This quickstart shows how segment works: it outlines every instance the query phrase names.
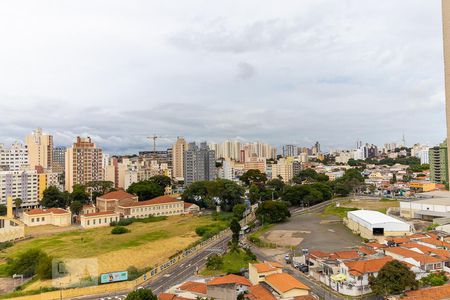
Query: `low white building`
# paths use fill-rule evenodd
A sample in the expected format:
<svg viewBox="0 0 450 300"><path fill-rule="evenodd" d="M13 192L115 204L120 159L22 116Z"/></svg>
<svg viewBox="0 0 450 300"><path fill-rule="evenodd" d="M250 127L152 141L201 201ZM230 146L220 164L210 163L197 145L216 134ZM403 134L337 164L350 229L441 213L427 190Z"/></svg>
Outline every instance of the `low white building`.
<svg viewBox="0 0 450 300"><path fill-rule="evenodd" d="M450 191L429 191L431 192L418 193L415 195L416 199L414 200L406 200L400 201L400 216L407 218L417 218L431 221L437 218L450 218Z"/></svg>
<svg viewBox="0 0 450 300"><path fill-rule="evenodd" d="M71 226L71 214L69 211L59 208L50 208L48 209L34 209L27 211L23 212L23 223L28 226L52 225L60 227Z"/></svg>
<svg viewBox="0 0 450 300"><path fill-rule="evenodd" d="M401 236L410 235L412 232L412 226L405 222L377 211L367 210L357 210L347 212L347 217L345 221L346 225L354 232L361 235L361 237L369 239L378 239L387 236Z"/></svg>
<svg viewBox="0 0 450 300"><path fill-rule="evenodd" d="M118 205L116 212L120 213L123 217L128 218L145 218L151 216L171 216L185 214L184 201L168 196L161 196L150 200L126 203Z"/></svg>
<svg viewBox="0 0 450 300"><path fill-rule="evenodd" d="M118 222L120 219L120 215L115 212L108 211L104 212L98 212L80 215L80 223L81 227L86 228L93 228L106 226L110 226L111 221L112 222Z"/></svg>

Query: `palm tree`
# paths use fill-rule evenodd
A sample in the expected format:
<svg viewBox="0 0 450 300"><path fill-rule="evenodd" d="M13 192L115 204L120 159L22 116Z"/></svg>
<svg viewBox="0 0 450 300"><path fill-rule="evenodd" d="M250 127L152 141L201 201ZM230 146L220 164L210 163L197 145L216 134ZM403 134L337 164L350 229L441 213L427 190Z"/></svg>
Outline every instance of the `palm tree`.
<svg viewBox="0 0 450 300"><path fill-rule="evenodd" d="M21 205L23 202L21 198L15 198L14 200L16 211L16 215L18 215L18 212L21 206Z"/></svg>

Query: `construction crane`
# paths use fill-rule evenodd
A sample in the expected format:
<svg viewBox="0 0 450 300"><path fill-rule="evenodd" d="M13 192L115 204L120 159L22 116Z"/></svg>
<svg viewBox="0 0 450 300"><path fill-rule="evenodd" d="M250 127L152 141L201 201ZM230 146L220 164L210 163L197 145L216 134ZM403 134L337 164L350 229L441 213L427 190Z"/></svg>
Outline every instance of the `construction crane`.
<svg viewBox="0 0 450 300"><path fill-rule="evenodd" d="M148 139L153 140L153 153L156 153L156 141L159 137L160 139L160 136L156 136L155 134L152 136L147 137Z"/></svg>

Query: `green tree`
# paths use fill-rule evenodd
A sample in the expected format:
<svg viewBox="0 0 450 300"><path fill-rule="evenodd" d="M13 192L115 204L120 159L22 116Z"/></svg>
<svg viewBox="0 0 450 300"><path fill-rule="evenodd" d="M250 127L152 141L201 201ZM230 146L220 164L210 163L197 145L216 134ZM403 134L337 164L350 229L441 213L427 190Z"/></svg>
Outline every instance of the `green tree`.
<svg viewBox="0 0 450 300"><path fill-rule="evenodd" d="M282 180L278 179L272 179L268 181L267 180L266 187L279 193L281 193L283 190L285 186L285 184Z"/></svg>
<svg viewBox="0 0 450 300"><path fill-rule="evenodd" d="M49 208L55 207L62 208L66 208L68 204L69 200L67 196L56 187L55 186L51 186L46 189L45 189L43 193L43 197L41 201L42 206Z"/></svg>
<svg viewBox="0 0 450 300"><path fill-rule="evenodd" d="M249 186L253 183L264 183L267 181L267 177L266 174L257 169L251 169L247 171L246 171L239 179L248 186Z"/></svg>
<svg viewBox="0 0 450 300"><path fill-rule="evenodd" d="M236 204L233 208L233 214L236 219L241 220L243 217L243 215L246 210L246 205L244 204L238 203L240 204Z"/></svg>
<svg viewBox="0 0 450 300"><path fill-rule="evenodd" d="M5 216L7 213L7 206L3 204L0 204L0 216Z"/></svg>
<svg viewBox="0 0 450 300"><path fill-rule="evenodd" d="M111 181L92 181L88 183L87 182L86 186L92 193L92 199L96 199L98 197L110 192L110 191L114 190L114 183Z"/></svg>
<svg viewBox="0 0 450 300"><path fill-rule="evenodd" d="M329 176L325 174L318 174L316 180L319 182L328 182L329 180Z"/></svg>
<svg viewBox="0 0 450 300"><path fill-rule="evenodd" d="M52 258L47 255L46 253L41 250L36 248L33 248L21 253L17 257L13 259L8 261L7 266L7 270L9 275L18 274L22 274L26 277L30 277L36 275L41 279L47 279L51 278L51 266Z"/></svg>
<svg viewBox="0 0 450 300"><path fill-rule="evenodd" d="M171 186L172 182L171 178L167 176L161 175L158 175L151 177L150 180L151 181L157 184L164 190L167 186Z"/></svg>
<svg viewBox="0 0 450 300"><path fill-rule="evenodd" d="M291 216L289 210L287 206L284 202L268 200L259 205L256 211L256 216L263 224L270 223L277 223L285 221L289 217Z"/></svg>
<svg viewBox="0 0 450 300"><path fill-rule="evenodd" d="M241 228L241 227L237 219L233 218L233 219L230 224L230 229L232 232L232 243L236 245L239 243L239 239Z"/></svg>
<svg viewBox="0 0 450 300"><path fill-rule="evenodd" d="M415 274L411 271L410 271L406 265L396 260L394 260L385 264L378 273L377 277L371 276L369 279L369 284L373 292L378 295L382 296L397 295L402 293L406 290L411 289L415 289L418 287L418 283L415 278Z"/></svg>
<svg viewBox="0 0 450 300"><path fill-rule="evenodd" d="M147 181L142 181L134 183L131 184L127 190L128 193L131 193L137 196L138 196L139 201L142 201L151 199L160 196L164 194L164 189L153 181L145 180Z"/></svg>
<svg viewBox="0 0 450 300"><path fill-rule="evenodd" d="M207 269L210 270L219 270L222 268L223 264L223 259L220 255L216 254L213 254L208 257L206 264Z"/></svg>
<svg viewBox="0 0 450 300"><path fill-rule="evenodd" d="M445 272L441 271L440 272L432 273L431 273L425 277L423 277L420 281L422 285L427 286L440 286L444 284L448 281L448 277L447 277Z"/></svg>
<svg viewBox="0 0 450 300"><path fill-rule="evenodd" d="M72 189L72 193L70 194L70 198L71 202L75 201L79 201L80 203L85 204L89 202L89 196L87 192L86 191L86 186L78 184L75 184Z"/></svg>
<svg viewBox="0 0 450 300"><path fill-rule="evenodd" d="M138 289L140 290L136 290L128 294L125 300L157 300L157 296L153 294L151 290L147 289Z"/></svg>
<svg viewBox="0 0 450 300"><path fill-rule="evenodd" d="M79 215L80 211L82 210L83 204L79 201L75 200L77 201L73 201L70 205L70 209L73 214L78 215Z"/></svg>
<svg viewBox="0 0 450 300"><path fill-rule="evenodd" d="M221 208L225 211L231 211L236 204L243 203L243 197L245 190L244 188L233 181L224 179L216 179L218 180L209 182L210 185L216 185L217 190L217 194L213 194L210 196L217 196L220 200L220 204Z"/></svg>
<svg viewBox="0 0 450 300"><path fill-rule="evenodd" d="M397 182L397 178L395 173L394 173L390 181L391 184L393 184Z"/></svg>
<svg viewBox="0 0 450 300"><path fill-rule="evenodd" d="M299 172L295 177L295 182L297 183L301 183L306 180L311 181L316 181L318 176L318 174L314 169L308 168Z"/></svg>
<svg viewBox="0 0 450 300"><path fill-rule="evenodd" d="M206 181L196 181L189 185L184 191L182 195L182 199L187 202L191 203L195 203L201 207L208 207L207 205L208 191L206 184Z"/></svg>
<svg viewBox="0 0 450 300"><path fill-rule="evenodd" d="M23 202L21 198L15 198L14 201L17 214Z"/></svg>

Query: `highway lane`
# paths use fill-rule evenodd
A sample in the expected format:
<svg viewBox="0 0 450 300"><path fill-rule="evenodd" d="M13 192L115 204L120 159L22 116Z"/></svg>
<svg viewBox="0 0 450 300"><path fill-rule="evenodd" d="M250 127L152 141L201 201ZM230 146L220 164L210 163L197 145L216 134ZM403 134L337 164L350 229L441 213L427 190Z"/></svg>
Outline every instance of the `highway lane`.
<svg viewBox="0 0 450 300"><path fill-rule="evenodd" d="M215 250L220 250L220 255L226 251L230 237L225 237L225 238L209 246L203 250L192 256L187 258L180 264L176 266L176 268L167 270L166 272L161 273L159 277L155 280L143 286L152 290L156 294L158 294L177 284L181 283L185 281L190 277L196 275L196 272L202 268L206 263L208 256L219 252ZM211 251L212 248L215 251Z"/></svg>
<svg viewBox="0 0 450 300"><path fill-rule="evenodd" d="M177 284L179 284L185 281L192 276L194 276L199 269L200 271L206 263L207 257L215 253L224 253L226 250L231 237L229 236L224 236L224 237L209 245L203 249L173 266L163 271L155 278L153 278L141 286L152 290L154 294L158 295L160 293ZM115 292L117 293L112 293L100 295L91 295L75 298L79 300L114 299L125 299L127 292Z"/></svg>

